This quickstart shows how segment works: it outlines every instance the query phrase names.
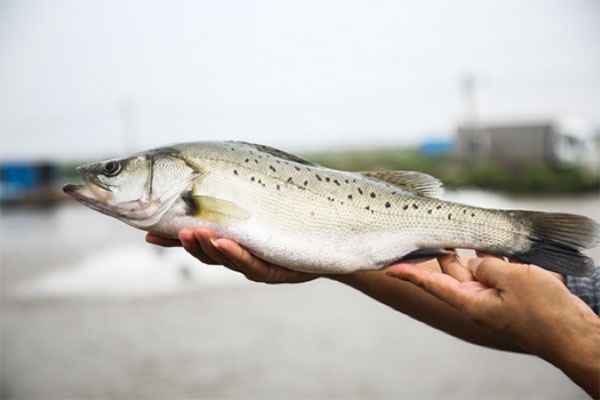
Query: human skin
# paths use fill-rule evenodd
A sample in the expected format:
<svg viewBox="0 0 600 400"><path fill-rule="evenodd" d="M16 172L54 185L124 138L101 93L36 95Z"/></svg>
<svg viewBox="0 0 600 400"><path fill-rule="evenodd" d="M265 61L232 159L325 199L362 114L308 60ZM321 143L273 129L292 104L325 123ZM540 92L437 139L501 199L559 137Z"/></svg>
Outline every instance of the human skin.
<svg viewBox="0 0 600 400"><path fill-rule="evenodd" d="M415 284L465 315L478 324L489 329L497 335L505 337L527 352L541 357L559 368L593 398L600 398L600 319L582 300L570 293L562 281L554 274L534 265L511 263L495 257L473 258L464 267L455 256L451 255L439 260L444 272L431 272L406 264L394 265L386 271L389 276Z"/></svg>
<svg viewBox="0 0 600 400"><path fill-rule="evenodd" d="M207 264L220 264L243 274L252 281L275 284L305 282L321 277L344 283L397 310L442 331L469 342L498 349L534 354L550 362L559 368L594 398L600 397L600 320L587 305L567 290L560 276L535 266L512 263L493 257L480 254L484 258L475 258L463 263L454 252L431 262L416 264L398 264L381 271L367 271L344 275L321 276L294 271L259 260L232 240L217 237L211 230L200 228L193 230L181 230L179 240L165 239L148 233L146 240L150 243L167 247L182 246L192 255Z"/></svg>

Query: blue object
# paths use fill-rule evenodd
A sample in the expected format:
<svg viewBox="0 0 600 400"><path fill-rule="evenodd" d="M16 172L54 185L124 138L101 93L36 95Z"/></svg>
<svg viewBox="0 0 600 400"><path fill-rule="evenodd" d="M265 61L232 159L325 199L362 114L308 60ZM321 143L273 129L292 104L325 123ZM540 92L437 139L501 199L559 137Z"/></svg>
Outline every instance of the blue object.
<svg viewBox="0 0 600 400"><path fill-rule="evenodd" d="M419 148L419 152L427 156L437 156L444 155L448 154L452 152L454 148L454 144L452 140L445 140L442 139L438 140L428 140L421 144Z"/></svg>
<svg viewBox="0 0 600 400"><path fill-rule="evenodd" d="M7 162L0 164L0 199L5 200L16 199L36 189L50 184L55 177L54 169L49 163Z"/></svg>

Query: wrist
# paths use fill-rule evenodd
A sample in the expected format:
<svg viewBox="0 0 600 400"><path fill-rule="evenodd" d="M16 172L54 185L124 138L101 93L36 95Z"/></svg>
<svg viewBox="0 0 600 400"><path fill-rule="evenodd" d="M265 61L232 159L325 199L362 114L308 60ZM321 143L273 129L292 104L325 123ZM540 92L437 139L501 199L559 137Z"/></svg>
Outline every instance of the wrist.
<svg viewBox="0 0 600 400"><path fill-rule="evenodd" d="M570 326L552 343L548 350L539 355L559 368L576 383L580 386L595 398L600 396L600 319L596 315L579 315L578 323Z"/></svg>

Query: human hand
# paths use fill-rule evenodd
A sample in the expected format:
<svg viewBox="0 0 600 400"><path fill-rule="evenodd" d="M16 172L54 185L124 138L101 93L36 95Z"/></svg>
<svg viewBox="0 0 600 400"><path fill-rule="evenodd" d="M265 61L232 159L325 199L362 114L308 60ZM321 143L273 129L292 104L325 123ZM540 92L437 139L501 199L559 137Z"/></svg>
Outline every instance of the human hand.
<svg viewBox="0 0 600 400"><path fill-rule="evenodd" d="M559 277L555 274L533 265L510 263L495 257L472 258L465 267L454 253L438 258L443 272L430 272L405 263L389 267L387 275L413 283L460 311L476 322L503 336L508 337L524 350L541 357L556 365L593 396L598 396L600 390L597 377L600 372L600 320L582 300L571 294Z"/></svg>
<svg viewBox="0 0 600 400"><path fill-rule="evenodd" d="M315 279L319 275L294 271L269 263L258 258L232 240L220 238L211 230L204 228L197 228L193 229L185 229L179 232L179 239L166 239L151 233L146 234L146 242L165 247L174 247L183 246L187 252L205 264L214 265L223 265L232 270L243 274L251 281L274 284L285 283L297 283L309 281Z"/></svg>

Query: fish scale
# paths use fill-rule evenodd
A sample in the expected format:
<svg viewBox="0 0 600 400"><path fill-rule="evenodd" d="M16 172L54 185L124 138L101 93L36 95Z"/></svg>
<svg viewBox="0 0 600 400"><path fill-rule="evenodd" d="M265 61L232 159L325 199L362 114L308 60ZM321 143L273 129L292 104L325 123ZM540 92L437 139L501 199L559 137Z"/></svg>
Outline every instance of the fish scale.
<svg viewBox="0 0 600 400"><path fill-rule="evenodd" d="M237 241L260 258L300 271L323 273L348 273L360 270L378 269L404 258L448 248L469 248L501 255L509 255L526 262L536 263L551 270L578 275L588 274L593 267L591 261L579 251L598 244L600 230L594 221L578 215L488 209L444 201L439 198L439 180L425 174L408 171L386 171L352 172L334 170L310 163L294 155L266 146L240 142L201 142L176 145L137 154L127 158L107 160L83 166L80 170L86 183L84 187L67 186L65 190L83 203L101 212L114 216L131 225L168 237L176 237L181 228L208 227L220 235Z"/></svg>

